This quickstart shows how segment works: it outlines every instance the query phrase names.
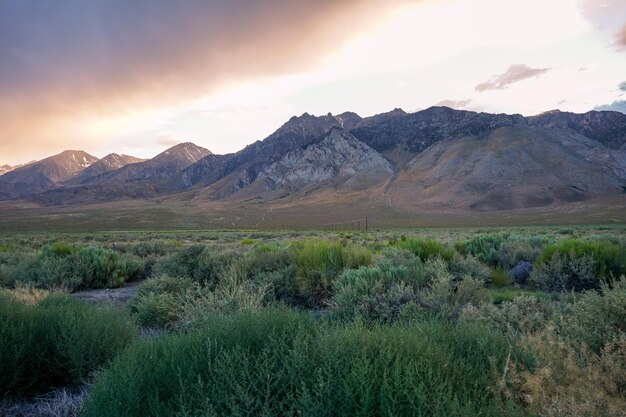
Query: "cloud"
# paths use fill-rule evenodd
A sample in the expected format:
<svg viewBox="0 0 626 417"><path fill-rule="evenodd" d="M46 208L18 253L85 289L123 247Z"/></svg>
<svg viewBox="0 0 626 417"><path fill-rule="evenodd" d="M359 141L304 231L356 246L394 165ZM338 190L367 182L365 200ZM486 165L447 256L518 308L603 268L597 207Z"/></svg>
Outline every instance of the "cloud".
<svg viewBox="0 0 626 417"><path fill-rule="evenodd" d="M619 90L625 92L626 92L626 81L621 82L618 86Z"/></svg>
<svg viewBox="0 0 626 417"><path fill-rule="evenodd" d="M618 48L622 49L626 48L626 25L625 23L617 33L615 37L615 42Z"/></svg>
<svg viewBox="0 0 626 417"><path fill-rule="evenodd" d="M167 0L68 0L61 2L24 0L0 2L0 155L19 155L33 149L57 149L70 141L92 143L104 140L108 126L93 123L130 114L138 110L173 107L243 80L271 77L311 69L345 42L409 0L386 1L382 0L183 0L175 2Z"/></svg>
<svg viewBox="0 0 626 417"><path fill-rule="evenodd" d="M476 85L475 90L481 92L488 90L497 90L506 88L510 85L528 78L537 77L549 71L551 68L531 68L524 64L513 64L504 73L494 76L487 81Z"/></svg>
<svg viewBox="0 0 626 417"><path fill-rule="evenodd" d="M443 106L452 108L457 109L463 109L473 101L471 99L461 100L451 100L447 99L441 101L436 104L438 106Z"/></svg>
<svg viewBox="0 0 626 417"><path fill-rule="evenodd" d="M186 142L186 140L184 140L179 137L172 135L166 134L162 134L158 136L158 143L161 145L168 147L172 147L180 143Z"/></svg>
<svg viewBox="0 0 626 417"><path fill-rule="evenodd" d="M626 114L626 100L617 100L609 104L603 105L595 107L594 111L595 110L605 110L621 112Z"/></svg>

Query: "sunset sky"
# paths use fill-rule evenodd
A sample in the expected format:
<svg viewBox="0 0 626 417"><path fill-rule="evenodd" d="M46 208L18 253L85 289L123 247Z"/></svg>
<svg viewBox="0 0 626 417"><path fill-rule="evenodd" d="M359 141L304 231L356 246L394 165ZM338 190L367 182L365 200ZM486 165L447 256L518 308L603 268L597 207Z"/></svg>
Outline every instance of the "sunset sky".
<svg viewBox="0 0 626 417"><path fill-rule="evenodd" d="M232 0L178 1L152 0L0 0L0 163L18 164L58 153L65 149L81 149L100 157L113 151L148 158L179 142L191 141L216 153L229 153L265 137L294 115L352 112L367 116L400 108L410 112L438 104L476 111L533 114L557 108L575 113L604 108L626 112L626 0Z"/></svg>

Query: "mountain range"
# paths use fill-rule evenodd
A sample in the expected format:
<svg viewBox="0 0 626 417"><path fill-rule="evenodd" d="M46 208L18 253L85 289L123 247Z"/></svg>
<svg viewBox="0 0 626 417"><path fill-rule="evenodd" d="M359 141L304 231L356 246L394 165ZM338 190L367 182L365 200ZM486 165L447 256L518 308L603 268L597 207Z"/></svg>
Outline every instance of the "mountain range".
<svg viewBox="0 0 626 417"><path fill-rule="evenodd" d="M334 115L314 116L306 113L292 118L264 140L255 142L236 153L217 155L191 143L179 144L146 161L115 153L99 159L81 151L68 151L0 174L0 200L28 200L41 205L84 205L122 200L195 201L214 201L253 205L278 202L282 204L340 200L383 201L390 208L407 211L452 209L488 211L562 205L613 195L624 195L626 184L626 115L618 112L594 111L582 114L553 111L534 116L480 113L441 107L433 107L408 114L400 109L366 118L350 112Z"/></svg>

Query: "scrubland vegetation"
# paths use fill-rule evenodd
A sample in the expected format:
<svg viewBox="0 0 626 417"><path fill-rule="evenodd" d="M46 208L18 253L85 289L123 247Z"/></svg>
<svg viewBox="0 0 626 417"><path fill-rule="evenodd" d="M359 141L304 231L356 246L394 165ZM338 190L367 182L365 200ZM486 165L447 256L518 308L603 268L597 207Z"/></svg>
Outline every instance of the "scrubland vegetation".
<svg viewBox="0 0 626 417"><path fill-rule="evenodd" d="M222 416L227 415L308 416L624 416L626 401L626 227L595 227L381 231L366 233L274 232L158 232L45 235L18 234L0 237L0 387L3 400L0 411L24 415L35 397L64 390L83 393L65 407L65 415L106 416ZM119 287L129 281L138 282L137 295L126 305L87 305L69 294L86 289Z"/></svg>

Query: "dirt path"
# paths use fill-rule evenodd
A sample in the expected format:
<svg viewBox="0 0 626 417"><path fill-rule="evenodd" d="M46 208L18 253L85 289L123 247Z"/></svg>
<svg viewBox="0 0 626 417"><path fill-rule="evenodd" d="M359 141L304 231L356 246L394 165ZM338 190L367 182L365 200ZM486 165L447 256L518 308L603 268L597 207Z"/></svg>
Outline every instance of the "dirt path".
<svg viewBox="0 0 626 417"><path fill-rule="evenodd" d="M135 282L127 283L124 287L113 289L105 289L81 291L71 295L86 302L95 304L111 302L117 304L126 304L137 295L137 289L141 282L137 281Z"/></svg>

